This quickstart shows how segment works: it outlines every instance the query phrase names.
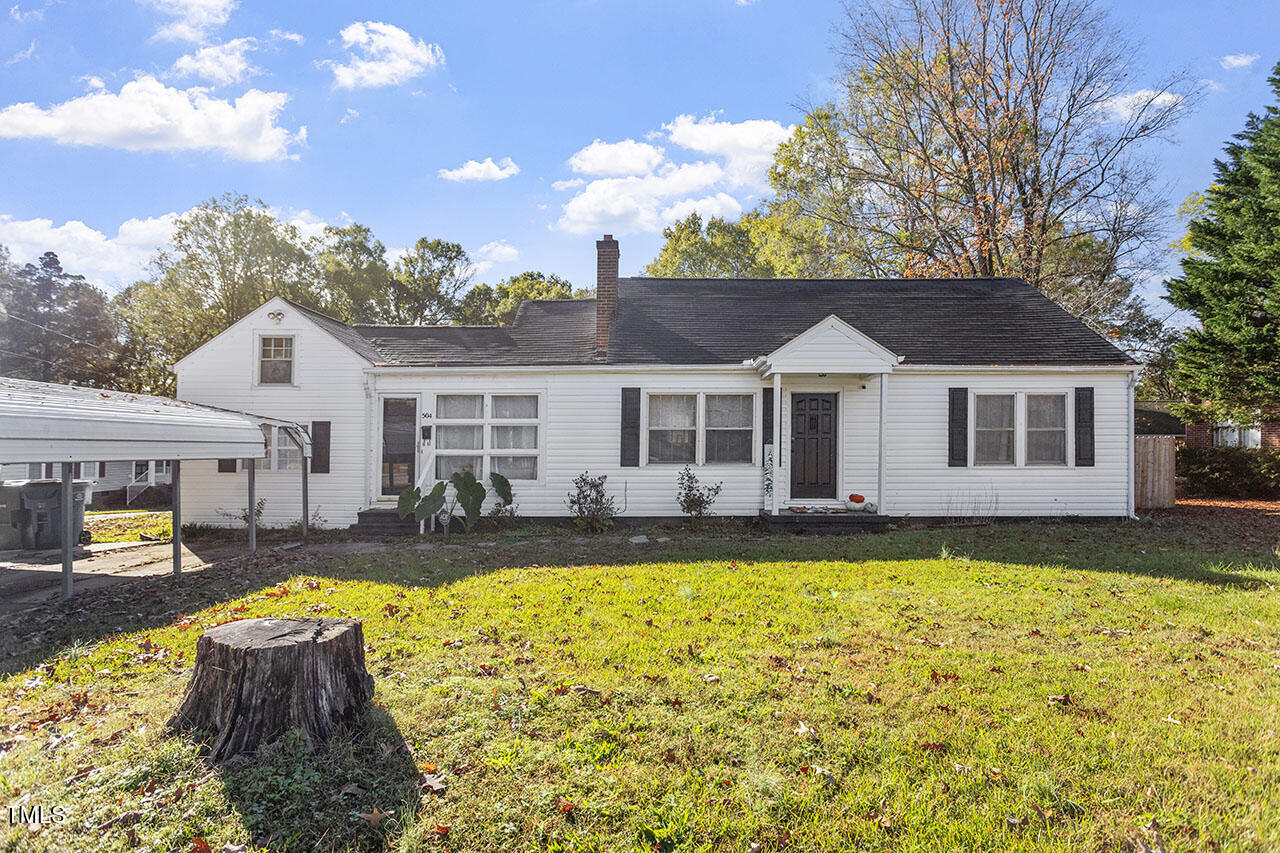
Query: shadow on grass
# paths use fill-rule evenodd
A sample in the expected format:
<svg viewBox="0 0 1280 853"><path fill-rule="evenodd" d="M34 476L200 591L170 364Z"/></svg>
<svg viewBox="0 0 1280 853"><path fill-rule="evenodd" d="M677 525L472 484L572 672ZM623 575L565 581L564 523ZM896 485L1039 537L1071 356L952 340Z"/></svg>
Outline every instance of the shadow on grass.
<svg viewBox="0 0 1280 853"><path fill-rule="evenodd" d="M371 704L359 724L339 732L324 749L311 750L303 733L295 730L279 742L260 749L252 758L231 760L221 767L221 781L225 797L233 806L255 847L279 851L379 851L412 819L420 801L418 769L395 722L385 710Z"/></svg>
<svg viewBox="0 0 1280 853"><path fill-rule="evenodd" d="M1274 544L1242 543L1216 518L1167 517L1137 521L1062 521L943 526L904 525L884 533L847 536L800 536L765 533L737 522L714 521L696 529L672 528L649 529L647 542L631 543L635 530L590 538L548 528L425 540L403 540L379 546L368 543L336 543L286 551L263 551L226 561L197 573L136 578L65 601L52 601L0 620L0 675L26 670L73 643L91 643L116 633L142 631L169 626L184 615L262 591L296 575L434 587L473 575L512 567L605 564L622 566L662 562L752 561L761 562L934 560L945 557L1019 565L1045 565L1138 578L1176 579L1229 588L1258 590L1276 581L1263 575L1280 569Z"/></svg>

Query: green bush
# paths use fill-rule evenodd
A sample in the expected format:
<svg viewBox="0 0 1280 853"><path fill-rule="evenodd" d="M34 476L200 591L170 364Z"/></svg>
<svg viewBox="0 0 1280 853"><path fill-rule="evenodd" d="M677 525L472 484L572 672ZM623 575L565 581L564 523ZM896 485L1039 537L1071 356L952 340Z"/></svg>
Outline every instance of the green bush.
<svg viewBox="0 0 1280 853"><path fill-rule="evenodd" d="M1271 499L1280 498L1280 451L1254 448L1220 447L1182 447L1177 452L1177 474L1185 479L1186 492L1191 495L1240 498Z"/></svg>

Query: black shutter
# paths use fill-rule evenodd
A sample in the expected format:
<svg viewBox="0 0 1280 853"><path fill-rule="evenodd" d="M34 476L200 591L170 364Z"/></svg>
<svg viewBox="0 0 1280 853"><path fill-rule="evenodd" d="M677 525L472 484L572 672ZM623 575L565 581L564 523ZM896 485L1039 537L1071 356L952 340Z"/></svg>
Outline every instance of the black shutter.
<svg viewBox="0 0 1280 853"><path fill-rule="evenodd" d="M310 429L310 433L312 445L312 452L310 474L325 474L330 473L330 445L331 421L312 421Z"/></svg>
<svg viewBox="0 0 1280 853"><path fill-rule="evenodd" d="M98 462L98 478L105 478L107 469L107 462Z"/></svg>
<svg viewBox="0 0 1280 853"><path fill-rule="evenodd" d="M218 473L235 473L237 469L237 459L234 458L230 459L217 459L217 469Z"/></svg>
<svg viewBox="0 0 1280 853"><path fill-rule="evenodd" d="M968 435L968 388L949 388L948 455L948 467L966 467L968 463L967 453Z"/></svg>
<svg viewBox="0 0 1280 853"><path fill-rule="evenodd" d="M623 387L621 391L621 424L620 447L620 466L625 467L638 467L640 446L640 389Z"/></svg>
<svg viewBox="0 0 1280 853"><path fill-rule="evenodd" d="M763 388L762 399L762 448L768 449L773 443L774 439L774 388ZM766 453L762 453L762 465L766 459Z"/></svg>
<svg viewBox="0 0 1280 853"><path fill-rule="evenodd" d="M1075 392L1075 464L1079 467L1090 467L1095 465L1094 430L1094 389L1090 387L1076 387Z"/></svg>

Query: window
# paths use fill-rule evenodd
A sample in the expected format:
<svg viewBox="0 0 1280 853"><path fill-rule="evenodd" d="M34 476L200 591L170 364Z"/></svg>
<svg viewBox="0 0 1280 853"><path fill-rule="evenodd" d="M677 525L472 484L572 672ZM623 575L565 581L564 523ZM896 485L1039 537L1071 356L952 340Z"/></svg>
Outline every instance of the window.
<svg viewBox="0 0 1280 853"><path fill-rule="evenodd" d="M290 337L261 337L260 342L261 349L260 355L259 384L280 384L289 385L293 383L293 347L294 339Z"/></svg>
<svg viewBox="0 0 1280 853"><path fill-rule="evenodd" d="M302 452L281 427L266 424L262 424L261 428L264 438L265 450L264 455L255 460L255 468L256 472L271 471L300 471L302 466ZM167 470L169 462L156 462L158 476L162 471L162 466ZM241 471L247 470L247 460L241 459L238 464ZM223 471L223 460L219 460L219 471Z"/></svg>
<svg viewBox="0 0 1280 853"><path fill-rule="evenodd" d="M975 464L1014 464L1015 442L1015 408L1016 398L1014 394L980 394L975 396L975 447L974 454Z"/></svg>
<svg viewBox="0 0 1280 853"><path fill-rule="evenodd" d="M754 395L744 395L708 394L705 398L705 421L706 425L705 458L707 463L753 462L753 450Z"/></svg>
<svg viewBox="0 0 1280 853"><path fill-rule="evenodd" d="M754 394L703 393L685 394L654 393L647 396L647 460L649 464L752 464L754 460L755 415L758 397Z"/></svg>
<svg viewBox="0 0 1280 853"><path fill-rule="evenodd" d="M1257 448L1261 446L1261 435L1260 428L1256 426L1242 426L1229 422L1216 424L1213 430L1212 438L1214 446Z"/></svg>
<svg viewBox="0 0 1280 853"><path fill-rule="evenodd" d="M697 419L697 395L654 394L649 396L648 424L649 444L648 459L650 463L683 463L690 464L696 462Z"/></svg>
<svg viewBox="0 0 1280 853"><path fill-rule="evenodd" d="M480 479L495 471L511 480L537 480L539 476L540 399L536 394L444 394L436 396L434 436L434 475L437 480L447 480L453 473L467 471Z"/></svg>
<svg viewBox="0 0 1280 853"><path fill-rule="evenodd" d="M1066 394L1026 394L1026 465L1065 465L1067 460L1067 417Z"/></svg>

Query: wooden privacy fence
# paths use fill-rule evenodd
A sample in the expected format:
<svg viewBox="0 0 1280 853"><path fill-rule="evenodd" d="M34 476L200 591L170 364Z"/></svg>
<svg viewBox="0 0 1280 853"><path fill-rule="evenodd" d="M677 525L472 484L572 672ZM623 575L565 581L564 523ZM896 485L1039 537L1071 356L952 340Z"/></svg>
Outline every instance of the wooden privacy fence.
<svg viewBox="0 0 1280 853"><path fill-rule="evenodd" d="M1162 435L1137 435L1135 439L1135 500L1137 508L1155 508L1172 507L1175 503L1175 437Z"/></svg>

